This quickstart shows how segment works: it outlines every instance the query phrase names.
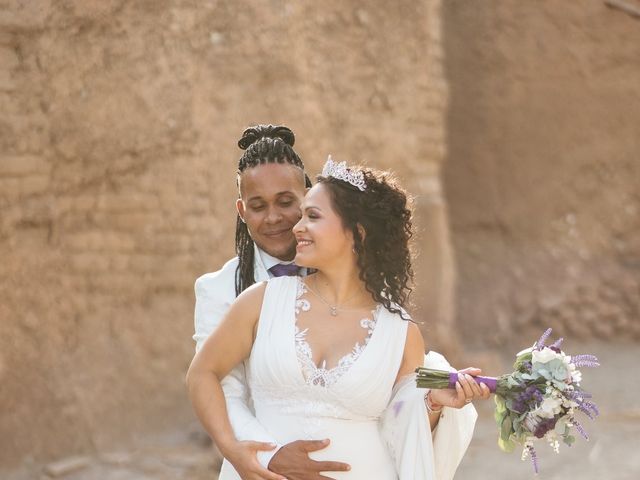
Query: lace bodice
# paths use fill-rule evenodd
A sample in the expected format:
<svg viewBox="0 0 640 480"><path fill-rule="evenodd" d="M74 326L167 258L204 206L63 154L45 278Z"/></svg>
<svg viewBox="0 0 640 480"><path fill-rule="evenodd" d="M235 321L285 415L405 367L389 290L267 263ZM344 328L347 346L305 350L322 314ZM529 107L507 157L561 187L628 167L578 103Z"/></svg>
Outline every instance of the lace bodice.
<svg viewBox="0 0 640 480"><path fill-rule="evenodd" d="M388 403L393 385L402 359L406 337L406 323L383 307L377 307L371 317L363 320L360 325L364 330L364 339L359 342L332 368L314 364L311 348L305 338L309 331L297 328L297 313L308 311L311 306L299 289L304 284L296 277L277 277L268 282L254 344L248 364L248 381L256 412L269 412L296 418L306 435L313 436L316 422L322 418L338 418L363 421L378 418Z"/></svg>
<svg viewBox="0 0 640 480"><path fill-rule="evenodd" d="M295 341L297 358L301 369L307 384L312 385L326 387L333 385L346 373L359 357L369 342L376 325L378 307L371 312L371 318L365 318L360 321L360 326L368 332L363 342L356 342L352 350L346 354L340 359L335 367L327 369L326 360L319 366L314 362L312 349L306 338L309 329L307 328L300 330L297 324L297 316L303 311L309 311L311 307L310 302L302 297L307 291L305 284L300 278L297 287L295 314L296 312Z"/></svg>

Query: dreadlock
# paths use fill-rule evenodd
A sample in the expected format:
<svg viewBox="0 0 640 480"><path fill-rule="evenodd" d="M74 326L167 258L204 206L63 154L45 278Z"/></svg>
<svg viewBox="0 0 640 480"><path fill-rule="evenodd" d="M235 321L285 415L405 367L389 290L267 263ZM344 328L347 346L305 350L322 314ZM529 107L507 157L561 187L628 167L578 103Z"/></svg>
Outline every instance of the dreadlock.
<svg viewBox="0 0 640 480"><path fill-rule="evenodd" d="M298 167L304 171L304 164L293 148L295 141L294 133L287 127L270 125L258 125L247 128L238 142L239 149L245 150L238 163L238 176L245 170L266 163L288 163ZM235 243L235 250L239 260L235 277L235 290L237 295L255 283L254 272L254 263L255 257L254 242L251 237L247 226L238 215L236 224ZM311 182L305 172L305 187L311 187Z"/></svg>

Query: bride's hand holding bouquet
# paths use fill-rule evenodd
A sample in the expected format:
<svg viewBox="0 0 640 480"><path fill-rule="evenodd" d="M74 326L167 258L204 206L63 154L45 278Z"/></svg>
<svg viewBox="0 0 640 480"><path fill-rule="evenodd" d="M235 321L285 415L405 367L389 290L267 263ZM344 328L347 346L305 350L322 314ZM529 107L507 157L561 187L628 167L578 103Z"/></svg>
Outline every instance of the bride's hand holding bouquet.
<svg viewBox="0 0 640 480"><path fill-rule="evenodd" d="M484 383L480 381L476 381L475 377L479 376L482 372L480 368L469 367L457 372L458 377L454 385L454 389L430 389L425 396L429 412L437 412L443 407L455 408L459 409L477 399L485 400L490 398L491 392L488 386Z"/></svg>

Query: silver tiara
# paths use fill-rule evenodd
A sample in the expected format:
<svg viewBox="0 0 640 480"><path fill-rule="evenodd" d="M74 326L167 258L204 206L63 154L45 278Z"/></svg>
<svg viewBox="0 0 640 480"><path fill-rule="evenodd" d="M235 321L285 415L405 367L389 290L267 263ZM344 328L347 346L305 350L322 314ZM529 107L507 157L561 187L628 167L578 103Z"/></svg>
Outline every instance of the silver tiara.
<svg viewBox="0 0 640 480"><path fill-rule="evenodd" d="M361 191L366 191L366 185L363 172L350 170L347 166L345 161L337 163L332 160L331 156L330 154L323 168L321 175L327 177L332 177L346 182L357 188Z"/></svg>

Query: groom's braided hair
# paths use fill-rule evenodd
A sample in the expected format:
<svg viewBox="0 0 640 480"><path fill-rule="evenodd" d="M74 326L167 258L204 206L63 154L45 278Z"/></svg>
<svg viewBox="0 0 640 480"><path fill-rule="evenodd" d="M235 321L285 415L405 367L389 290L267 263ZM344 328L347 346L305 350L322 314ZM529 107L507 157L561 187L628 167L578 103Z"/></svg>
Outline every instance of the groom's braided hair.
<svg viewBox="0 0 640 480"><path fill-rule="evenodd" d="M327 187L331 198L332 206L341 218L344 227L352 232L360 279L365 283L365 287L375 301L382 304L390 311L399 314L404 320L412 320L405 310L409 305L409 297L412 291L411 285L413 281L412 256L410 241L412 237L412 221L411 200L389 172L383 172L361 167L349 167L363 173L366 187L365 191L361 191L347 182L330 176L317 178L317 182ZM365 234L363 239L358 226L362 226Z"/></svg>
<svg viewBox="0 0 640 480"><path fill-rule="evenodd" d="M304 171L304 164L293 148L295 141L294 133L287 127L279 125L256 125L246 129L238 142L238 146L245 151L239 160L237 172L239 181L239 176L245 169L268 163L288 163L298 167ZM255 283L254 272L254 243L246 225L238 214L236 223L235 250L239 260L235 277L235 290L237 295ZM305 186L310 187L312 183L305 173Z"/></svg>

